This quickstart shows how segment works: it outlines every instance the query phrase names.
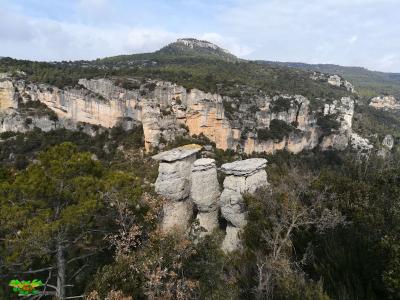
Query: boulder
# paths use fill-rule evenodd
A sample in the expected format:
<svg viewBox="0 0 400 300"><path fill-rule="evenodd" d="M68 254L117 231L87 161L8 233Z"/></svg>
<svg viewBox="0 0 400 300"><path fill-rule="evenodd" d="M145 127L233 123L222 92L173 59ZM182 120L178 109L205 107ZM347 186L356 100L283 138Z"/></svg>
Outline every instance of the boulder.
<svg viewBox="0 0 400 300"><path fill-rule="evenodd" d="M382 146L383 146L390 150L393 148L394 144L394 139L392 135L386 135L382 142Z"/></svg>

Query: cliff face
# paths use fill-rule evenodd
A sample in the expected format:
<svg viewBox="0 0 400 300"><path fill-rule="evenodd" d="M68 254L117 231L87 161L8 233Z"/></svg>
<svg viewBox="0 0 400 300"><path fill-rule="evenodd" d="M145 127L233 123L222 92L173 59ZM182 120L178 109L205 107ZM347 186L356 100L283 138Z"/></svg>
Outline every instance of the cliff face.
<svg viewBox="0 0 400 300"><path fill-rule="evenodd" d="M312 110L310 100L299 95L256 96L245 101L241 101L216 94L206 93L197 89L187 90L183 87L167 82L150 80L143 82L131 79L129 89L118 86L116 81L108 79L81 79L78 86L74 88L60 89L49 85L27 83L22 80L17 81L10 78L3 78L0 83L0 104L2 131L10 130L22 131L25 115L18 113L20 104L32 101L40 101L58 115L58 122L50 126L44 121L35 120L35 126L47 130L54 127L61 126L72 128L78 124L98 125L109 128L126 121L143 124L145 139L145 146L148 151L163 146L166 142L174 140L177 135L187 134L194 135L203 134L215 143L218 149L225 149L241 150L248 154L255 152L273 153L285 149L294 153L313 148L320 144L322 149L333 148L342 149L347 146L351 132L352 119L354 111L354 101L347 97L326 104L320 98L317 109ZM330 116L338 122L339 126L335 131L323 136L317 120L320 115ZM276 132L272 125L278 123L285 128L284 132ZM20 126L9 125L11 119Z"/></svg>

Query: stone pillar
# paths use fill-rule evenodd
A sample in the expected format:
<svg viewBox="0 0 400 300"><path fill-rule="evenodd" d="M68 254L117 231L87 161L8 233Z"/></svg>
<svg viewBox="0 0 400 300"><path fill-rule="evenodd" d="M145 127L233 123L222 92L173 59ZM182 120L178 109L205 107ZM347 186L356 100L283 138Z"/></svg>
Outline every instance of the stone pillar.
<svg viewBox="0 0 400 300"><path fill-rule="evenodd" d="M217 171L214 159L204 158L195 161L192 168L191 179L191 184L190 195L193 202L196 206L198 210L197 220L199 221L200 225L204 231L202 235L207 234L211 232L218 227L218 199L220 195L219 186L217 176Z"/></svg>
<svg viewBox="0 0 400 300"><path fill-rule="evenodd" d="M164 217L163 215L162 227L163 231L168 231L172 229L185 231L189 226L189 222L192 217L193 211L193 205L189 198L191 185L190 181L192 165L196 159L196 153L201 150L201 146L193 144L176 148L172 150L160 153L154 156L153 159L160 161L159 170L159 174L155 184L155 191L160 195L166 198L167 202L164 204L163 211Z"/></svg>
<svg viewBox="0 0 400 300"><path fill-rule="evenodd" d="M227 176L224 181L224 189L220 198L221 213L222 215L228 223L226 231L226 235L221 248L226 252L230 252L237 249L240 245L239 232L246 224L246 214L244 202L243 193L254 193L258 187L267 185L267 175L265 168L267 160L258 158L254 158L221 165L221 169Z"/></svg>

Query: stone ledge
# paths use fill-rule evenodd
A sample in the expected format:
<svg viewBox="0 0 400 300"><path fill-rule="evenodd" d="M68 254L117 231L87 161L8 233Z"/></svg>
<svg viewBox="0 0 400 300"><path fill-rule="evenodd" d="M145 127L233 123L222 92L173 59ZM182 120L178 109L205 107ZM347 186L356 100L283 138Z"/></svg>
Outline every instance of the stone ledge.
<svg viewBox="0 0 400 300"><path fill-rule="evenodd" d="M226 175L243 176L248 176L260 170L265 168L267 161L266 159L258 158L251 158L253 159L249 159L223 164L221 167L221 171L225 173Z"/></svg>
<svg viewBox="0 0 400 300"><path fill-rule="evenodd" d="M168 151L162 152L156 155L152 156L153 159L158 161L165 162L172 162L184 159L198 152L202 149L202 146L195 144L188 144L190 145L185 145Z"/></svg>

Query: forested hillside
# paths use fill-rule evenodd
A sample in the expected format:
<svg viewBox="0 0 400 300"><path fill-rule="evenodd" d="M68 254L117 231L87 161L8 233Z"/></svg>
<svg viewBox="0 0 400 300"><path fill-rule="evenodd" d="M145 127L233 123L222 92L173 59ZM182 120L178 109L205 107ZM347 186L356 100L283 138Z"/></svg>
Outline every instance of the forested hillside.
<svg viewBox="0 0 400 300"><path fill-rule="evenodd" d="M316 71L324 73L335 74L342 76L353 83L363 96L371 97L381 94L392 94L400 97L400 73L387 73L375 71L371 71L365 68L357 67L346 67L330 64L311 64L284 62L263 62L267 64L284 66L309 71Z"/></svg>

